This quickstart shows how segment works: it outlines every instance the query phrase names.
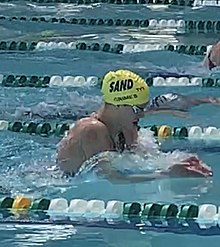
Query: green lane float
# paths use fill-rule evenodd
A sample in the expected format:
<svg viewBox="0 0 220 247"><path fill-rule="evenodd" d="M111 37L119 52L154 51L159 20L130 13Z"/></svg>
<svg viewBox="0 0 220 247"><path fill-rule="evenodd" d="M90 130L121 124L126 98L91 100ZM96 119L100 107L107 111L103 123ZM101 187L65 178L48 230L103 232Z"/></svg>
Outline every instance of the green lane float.
<svg viewBox="0 0 220 247"><path fill-rule="evenodd" d="M150 127L150 129L154 134L154 136L158 136L158 126L154 125Z"/></svg>
<svg viewBox="0 0 220 247"><path fill-rule="evenodd" d="M3 78L2 82L2 86L7 87L39 87L41 88L48 87L50 82L50 77L48 76L39 76L31 75L33 76L19 75L4 75Z"/></svg>
<svg viewBox="0 0 220 247"><path fill-rule="evenodd" d="M22 128L22 123L18 121L14 122L9 122L8 129L9 130L13 132L20 132Z"/></svg>
<svg viewBox="0 0 220 247"><path fill-rule="evenodd" d="M122 53L124 46L125 45L120 44L116 44L112 46L109 44L108 43L102 44L97 43L87 44L84 42L80 42L76 44L76 49L81 50L82 50L99 51L115 53L117 54Z"/></svg>
<svg viewBox="0 0 220 247"><path fill-rule="evenodd" d="M178 206L174 204L166 204L164 205L163 205L160 211L160 216L161 222L165 221L166 222L169 224L175 224L177 220L178 210Z"/></svg>
<svg viewBox="0 0 220 247"><path fill-rule="evenodd" d="M173 137L182 138L187 138L188 136L188 131L186 127L174 127L173 130L173 134L172 132Z"/></svg>
<svg viewBox="0 0 220 247"><path fill-rule="evenodd" d="M2 197L4 198L0 198L0 216L1 214L3 218L6 218L11 216L11 214L10 210L12 207L14 200L14 198L8 197Z"/></svg>
<svg viewBox="0 0 220 247"><path fill-rule="evenodd" d="M161 210L163 206L162 204L154 203L146 203L144 206L143 211L141 213L141 217L144 221L148 221L152 223L155 221L157 221L159 219Z"/></svg>
<svg viewBox="0 0 220 247"><path fill-rule="evenodd" d="M7 128L6 129L13 132L19 132L31 134L35 134L43 136L48 136L53 133L54 129L53 129L51 124L47 123L24 122L21 122L17 121L15 122L9 122L8 125L3 125L3 129ZM58 134L63 133L60 131L63 131L68 128L65 124L64 126L59 126L59 128L60 129L56 130L57 134L60 133Z"/></svg>
<svg viewBox="0 0 220 247"><path fill-rule="evenodd" d="M178 214L179 223L182 224L188 224L189 226L193 225L191 226L195 225L195 220L197 219L199 212L199 207L196 205L182 205Z"/></svg>
<svg viewBox="0 0 220 247"><path fill-rule="evenodd" d="M27 133L32 134L37 132L37 123L33 122L29 122L31 123L24 123L22 127L22 130L20 130L24 133Z"/></svg>
<svg viewBox="0 0 220 247"><path fill-rule="evenodd" d="M14 202L14 198L8 197L2 197L4 198L0 198L0 210L11 208L12 208L13 202Z"/></svg>
<svg viewBox="0 0 220 247"><path fill-rule="evenodd" d="M177 52L182 54L195 55L201 55L201 56L205 55L207 51L207 47L203 45L197 45L199 46L193 45L174 45L176 46L169 44L164 47L165 50L170 51Z"/></svg>
<svg viewBox="0 0 220 247"><path fill-rule="evenodd" d="M141 210L141 204L136 202L132 202L134 203L125 203L124 205L123 212L123 216L125 220L127 220L131 221L139 219Z"/></svg>
<svg viewBox="0 0 220 247"><path fill-rule="evenodd" d="M50 133L52 129L51 125L48 123L41 123L37 125L36 129L36 133L43 136L49 136Z"/></svg>
<svg viewBox="0 0 220 247"><path fill-rule="evenodd" d="M30 207L30 211L35 211L33 212L37 211L35 212L47 211L49 207L50 203L50 200L49 199L41 198L39 199L37 199L33 200L33 201Z"/></svg>
<svg viewBox="0 0 220 247"><path fill-rule="evenodd" d="M211 78L203 78L202 81L202 86L205 87L213 87L215 84L215 79Z"/></svg>
<svg viewBox="0 0 220 247"><path fill-rule="evenodd" d="M189 219L196 218L198 216L199 208L197 205L182 205L179 213L178 216L179 219Z"/></svg>
<svg viewBox="0 0 220 247"><path fill-rule="evenodd" d="M0 50L18 51L33 51L36 47L37 43L35 42L30 42L30 43L23 41L18 42L14 41L1 41L0 44Z"/></svg>
<svg viewBox="0 0 220 247"><path fill-rule="evenodd" d="M62 136L66 133L65 132L69 130L70 126L67 124L61 124L57 125L54 132L56 136Z"/></svg>

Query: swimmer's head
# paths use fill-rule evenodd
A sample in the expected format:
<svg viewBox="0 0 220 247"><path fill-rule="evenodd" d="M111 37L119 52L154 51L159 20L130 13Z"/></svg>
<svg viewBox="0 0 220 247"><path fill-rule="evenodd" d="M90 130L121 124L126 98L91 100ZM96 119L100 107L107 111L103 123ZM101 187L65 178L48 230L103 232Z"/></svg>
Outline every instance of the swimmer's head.
<svg viewBox="0 0 220 247"><path fill-rule="evenodd" d="M128 70L119 70L115 71L111 71L107 73L104 77L102 81L101 90L105 103L109 103L110 104L120 106L118 105L137 106L141 106L147 103L149 98L149 89L144 79L142 78L138 75Z"/></svg>
<svg viewBox="0 0 220 247"><path fill-rule="evenodd" d="M121 127L126 128L131 128L135 125L136 127L140 118L144 117L144 110L149 99L149 89L144 79L138 75L128 70L109 71L104 77L102 81L101 90L105 104L105 115L112 122L117 122Z"/></svg>
<svg viewBox="0 0 220 247"><path fill-rule="evenodd" d="M207 49L207 53L203 63L205 67L206 67L210 70L211 70L216 67L219 67L220 65L220 42L217 43L212 46L208 46Z"/></svg>

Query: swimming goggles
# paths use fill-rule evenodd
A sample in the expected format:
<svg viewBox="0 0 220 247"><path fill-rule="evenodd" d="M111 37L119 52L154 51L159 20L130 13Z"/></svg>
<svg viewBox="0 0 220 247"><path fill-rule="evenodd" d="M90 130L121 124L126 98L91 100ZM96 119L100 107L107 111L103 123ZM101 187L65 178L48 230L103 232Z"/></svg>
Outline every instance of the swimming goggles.
<svg viewBox="0 0 220 247"><path fill-rule="evenodd" d="M145 110L145 108L144 107L136 106L132 106L132 108L135 114L139 114L144 112Z"/></svg>

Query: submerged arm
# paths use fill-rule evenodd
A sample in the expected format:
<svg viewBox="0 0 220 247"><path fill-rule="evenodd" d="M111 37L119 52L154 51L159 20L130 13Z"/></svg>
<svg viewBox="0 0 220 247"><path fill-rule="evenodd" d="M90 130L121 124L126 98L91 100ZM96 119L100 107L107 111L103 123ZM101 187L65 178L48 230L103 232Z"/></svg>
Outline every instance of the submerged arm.
<svg viewBox="0 0 220 247"><path fill-rule="evenodd" d="M136 183L147 182L152 181L158 179L162 179L168 177L168 174L164 173L141 174L123 174L123 172L116 169L112 164L112 160L109 159L108 156L103 156L103 160L99 160L99 165L100 169L98 169L97 174L101 176L108 179L110 181L116 183Z"/></svg>
<svg viewBox="0 0 220 247"><path fill-rule="evenodd" d="M186 118L190 117L188 116L190 115L186 112L177 110L167 109L150 109L152 110L148 110L144 113L147 115L148 113L149 115L152 114L170 114L174 116Z"/></svg>
<svg viewBox="0 0 220 247"><path fill-rule="evenodd" d="M159 173L155 173L153 174L146 174L140 175L142 174L134 175L136 174L132 175L122 176L121 179L122 181L132 183L137 183L153 181L153 180L166 178L168 176Z"/></svg>

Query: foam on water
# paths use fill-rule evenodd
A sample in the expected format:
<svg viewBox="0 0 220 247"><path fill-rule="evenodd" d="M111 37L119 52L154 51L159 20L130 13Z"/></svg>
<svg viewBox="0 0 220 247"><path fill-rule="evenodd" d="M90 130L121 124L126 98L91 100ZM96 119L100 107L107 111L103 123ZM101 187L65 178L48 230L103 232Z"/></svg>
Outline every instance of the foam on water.
<svg viewBox="0 0 220 247"><path fill-rule="evenodd" d="M27 106L21 106L16 108L15 113L11 115L17 119L22 119L26 116L33 118L51 119L56 119L60 120L64 119L75 120L80 117L85 116L93 112L100 105L102 100L100 96L81 95L77 92L68 93L63 101L58 100L48 101L50 100L40 102L40 103Z"/></svg>

